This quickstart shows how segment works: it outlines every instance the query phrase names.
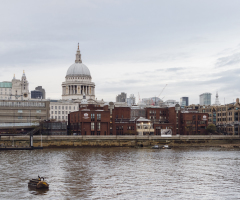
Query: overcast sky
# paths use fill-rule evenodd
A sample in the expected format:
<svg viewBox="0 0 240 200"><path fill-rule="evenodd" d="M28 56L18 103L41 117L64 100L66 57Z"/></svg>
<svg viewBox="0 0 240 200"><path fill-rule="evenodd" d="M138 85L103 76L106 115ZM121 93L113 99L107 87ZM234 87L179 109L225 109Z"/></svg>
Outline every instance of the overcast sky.
<svg viewBox="0 0 240 200"><path fill-rule="evenodd" d="M199 104L199 94L206 92L212 93L212 104L215 100L215 95L217 90L221 104L231 102L240 96L239 78L240 72L240 0L203 0L199 1L187 0L70 0L43 0L39 1L25 0L2 0L0 8L0 65L1 69L0 81L11 81L14 73L17 78L21 78L24 69L32 91L38 85L45 87L47 98L60 99L62 90L61 85L65 80L65 76L69 66L74 63L77 45L79 41L83 63L88 66L92 76L92 80L96 85L96 98L108 101L115 101L116 95L122 92L133 94L138 98L138 92L141 98L145 98L159 95L164 86L168 85L160 96L163 100L174 99L179 101L181 96L188 96L191 104Z"/></svg>

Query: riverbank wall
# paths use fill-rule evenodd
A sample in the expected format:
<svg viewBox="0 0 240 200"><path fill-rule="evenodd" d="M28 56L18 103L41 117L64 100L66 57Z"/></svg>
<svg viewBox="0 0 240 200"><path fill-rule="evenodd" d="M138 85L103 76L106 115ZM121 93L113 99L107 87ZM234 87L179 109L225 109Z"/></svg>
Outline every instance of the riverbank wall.
<svg viewBox="0 0 240 200"><path fill-rule="evenodd" d="M45 148L70 148L74 147L78 148L83 147L150 147L156 145L163 145L167 144L172 147L221 147L233 147L240 148L240 136L220 136L212 135L206 136L201 135L179 136L166 137L156 136L83 136L79 135L73 136L56 136L34 135L33 138L33 146L37 147L41 146ZM30 136L0 136L0 146L13 146L24 147L29 146L30 142Z"/></svg>

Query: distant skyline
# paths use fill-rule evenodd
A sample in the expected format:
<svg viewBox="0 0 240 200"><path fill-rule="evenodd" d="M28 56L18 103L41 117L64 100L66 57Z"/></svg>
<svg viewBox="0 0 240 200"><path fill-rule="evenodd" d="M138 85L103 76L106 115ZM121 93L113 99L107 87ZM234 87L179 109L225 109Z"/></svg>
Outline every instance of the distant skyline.
<svg viewBox="0 0 240 200"><path fill-rule="evenodd" d="M189 97L189 104L199 104L199 94L207 92L212 93L212 104L215 100L217 90L221 104L228 103L235 101L240 95L239 81L240 77L240 14L239 10L240 1L236 0L227 1L219 0L206 1L176 0L168 1L154 0L118 0L114 1L106 0L99 1L95 0L45 1L16 0L8 1L2 0L0 9L1 15L0 22L1 26L0 37L0 64L1 68L0 81L10 81L15 73L16 78L20 79L24 69L29 83L30 91L40 85L45 89L47 98L61 99L62 87L68 67L74 63L77 46L79 42L83 63L90 69L92 80L96 85L96 98L108 101L115 101L117 95L125 91L127 95L134 94L138 103L138 92L141 98L158 97L166 83L168 85L160 96L163 100L173 99L179 102L181 97Z"/></svg>

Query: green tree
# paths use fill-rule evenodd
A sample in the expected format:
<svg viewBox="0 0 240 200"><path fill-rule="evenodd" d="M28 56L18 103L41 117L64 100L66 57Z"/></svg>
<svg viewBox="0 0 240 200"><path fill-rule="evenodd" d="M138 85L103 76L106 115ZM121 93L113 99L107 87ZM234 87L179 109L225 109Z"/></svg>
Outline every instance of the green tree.
<svg viewBox="0 0 240 200"><path fill-rule="evenodd" d="M206 129L207 132L211 134L214 134L216 131L216 126L213 124L209 124L207 128Z"/></svg>

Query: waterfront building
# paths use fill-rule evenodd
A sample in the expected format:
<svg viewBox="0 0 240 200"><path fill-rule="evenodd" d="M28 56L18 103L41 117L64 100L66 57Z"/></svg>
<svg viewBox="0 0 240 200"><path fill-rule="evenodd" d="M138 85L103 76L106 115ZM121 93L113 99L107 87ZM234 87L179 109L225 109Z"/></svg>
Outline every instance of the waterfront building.
<svg viewBox="0 0 240 200"><path fill-rule="evenodd" d="M215 124L217 128L219 133L229 135L240 135L240 107L239 98L237 98L235 103L232 103L224 105L211 105L205 106L195 105L191 105L186 109L191 109L196 111L197 112L202 113L206 113L209 115L208 122L210 124Z"/></svg>
<svg viewBox="0 0 240 200"><path fill-rule="evenodd" d="M90 71L86 65L82 63L81 54L80 55L79 44L78 47L76 55L75 63L70 66L67 71L65 78L65 82L62 83L62 99L67 100L71 99L75 100L78 99L82 100L84 93L87 99L95 99L95 85L93 81L92 83L92 78L90 72Z"/></svg>
<svg viewBox="0 0 240 200"><path fill-rule="evenodd" d="M41 121L45 120L49 120L49 101L45 100L0 100L0 127L5 127L10 126L12 127L23 126L32 125L30 124L38 125Z"/></svg>
<svg viewBox="0 0 240 200"><path fill-rule="evenodd" d="M181 97L180 100L180 104L181 108L185 108L184 107L189 105L189 97Z"/></svg>
<svg viewBox="0 0 240 200"><path fill-rule="evenodd" d="M174 106L176 107L162 107L152 106L141 108L137 106L128 107L117 107L111 102L102 107L98 107L95 105L86 105L86 107L82 108L78 111L70 113L68 118L68 122L72 131L79 134L90 135L161 135L164 133L171 132L171 135L180 135L184 134L186 135L191 134L202 135L206 134L206 129L208 125L208 113L203 113L189 112L181 111L179 103ZM102 120L102 113L104 113L104 120Z"/></svg>
<svg viewBox="0 0 240 200"><path fill-rule="evenodd" d="M199 101L200 103L198 104L203 105L211 105L211 93L204 93L200 95L199 96Z"/></svg>
<svg viewBox="0 0 240 200"><path fill-rule="evenodd" d="M116 102L127 102L127 93L121 92L121 94L117 95L116 98Z"/></svg>
<svg viewBox="0 0 240 200"><path fill-rule="evenodd" d="M22 100L26 100L30 99L29 87L29 83L28 82L24 70L21 79L16 79L14 74L12 81L8 81L0 82L0 99L11 100L15 100L19 99Z"/></svg>

